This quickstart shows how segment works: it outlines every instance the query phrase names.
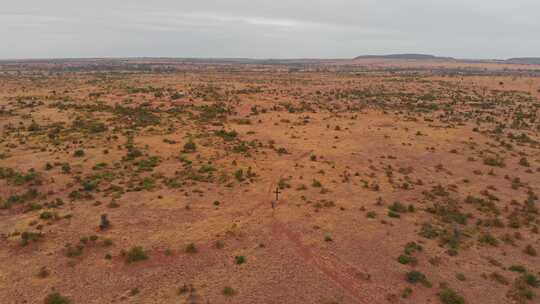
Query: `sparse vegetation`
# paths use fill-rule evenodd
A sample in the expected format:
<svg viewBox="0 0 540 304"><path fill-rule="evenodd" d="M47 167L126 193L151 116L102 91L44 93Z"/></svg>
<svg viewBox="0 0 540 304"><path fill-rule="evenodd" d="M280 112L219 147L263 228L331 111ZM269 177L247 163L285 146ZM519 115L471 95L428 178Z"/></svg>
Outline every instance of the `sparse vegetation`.
<svg viewBox="0 0 540 304"><path fill-rule="evenodd" d="M438 293L440 301L444 304L464 304L465 302L464 298L451 288L445 287Z"/></svg>
<svg viewBox="0 0 540 304"><path fill-rule="evenodd" d="M540 139L538 72L535 65L501 65L497 62L449 65L442 60L435 66L395 60L391 69L381 62L376 67L342 61L259 61L177 59L173 58L0 61L0 255L5 257L0 285L10 286L0 296L0 303L27 302L44 303L93 302L153 302L156 295L144 282L153 281L165 297L177 292L175 302L198 303L222 301L241 303L255 299L260 302L313 300L340 304L365 298L365 284L387 288L387 293L369 293L373 303L427 302L449 304L484 302L535 303L540 285L537 266L540 217L538 184ZM278 261L295 265L286 275L289 286L275 285L267 294L254 290L282 275ZM299 283L310 272L330 284L328 289ZM482 298L466 300L471 285L482 291ZM99 287L105 275L114 295ZM227 274L226 287L214 285L222 274ZM72 288L68 282L85 282L83 288ZM386 287L397 276L403 285ZM327 293L331 288L341 289L335 295ZM127 273L131 282L121 283Z"/></svg>
<svg viewBox="0 0 540 304"><path fill-rule="evenodd" d="M61 293L56 292L51 294L50 294L45 298L44 303L45 304L67 304L71 303L68 298L65 297L60 294Z"/></svg>
<svg viewBox="0 0 540 304"><path fill-rule="evenodd" d="M227 286L225 287L224 287L222 291L223 295L228 296L232 296L236 295L237 292L231 287Z"/></svg>
<svg viewBox="0 0 540 304"><path fill-rule="evenodd" d="M147 260L148 256L145 252L142 247L138 246L135 246L125 253L125 259L127 263L132 263Z"/></svg>

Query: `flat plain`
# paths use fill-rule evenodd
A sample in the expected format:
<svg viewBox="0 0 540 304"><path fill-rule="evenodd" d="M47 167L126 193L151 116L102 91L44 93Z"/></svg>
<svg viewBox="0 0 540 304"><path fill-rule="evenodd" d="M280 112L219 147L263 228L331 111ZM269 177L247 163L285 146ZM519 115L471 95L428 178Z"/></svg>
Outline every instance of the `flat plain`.
<svg viewBox="0 0 540 304"><path fill-rule="evenodd" d="M134 60L0 62L0 303L444 303L540 303L539 229L540 159L540 66L512 64L398 61L350 61L250 63L234 62L187 62Z"/></svg>

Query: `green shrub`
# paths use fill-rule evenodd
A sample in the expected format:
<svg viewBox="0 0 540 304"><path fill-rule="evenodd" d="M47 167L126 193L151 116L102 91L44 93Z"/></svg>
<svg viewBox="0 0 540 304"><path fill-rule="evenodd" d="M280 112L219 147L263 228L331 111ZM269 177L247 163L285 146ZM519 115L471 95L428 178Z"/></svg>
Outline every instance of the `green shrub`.
<svg viewBox="0 0 540 304"><path fill-rule="evenodd" d="M148 255L144 252L143 248L139 246L135 246L130 249L126 254L126 261L127 263L131 263L141 261L148 259Z"/></svg>
<svg viewBox="0 0 540 304"><path fill-rule="evenodd" d="M394 218L399 218L401 217L400 214L395 212L391 210L389 210L387 214L389 217Z"/></svg>
<svg viewBox="0 0 540 304"><path fill-rule="evenodd" d="M427 287L431 287L432 285L428 280L426 276L422 273L418 271L415 270L411 271L406 274L406 281L413 284L420 283Z"/></svg>
<svg viewBox="0 0 540 304"><path fill-rule="evenodd" d="M537 277L533 274L529 273L527 273L523 275L522 278L528 285L535 288L540 287L540 282Z"/></svg>
<svg viewBox="0 0 540 304"><path fill-rule="evenodd" d="M432 225L428 223L423 223L420 231L418 234L423 237L429 239L433 239L439 236L439 233L437 229Z"/></svg>
<svg viewBox="0 0 540 304"><path fill-rule="evenodd" d="M235 171L234 175L237 180L237 181L241 182L245 180L244 176L244 172L243 169L237 169L239 170Z"/></svg>
<svg viewBox="0 0 540 304"><path fill-rule="evenodd" d="M232 296L236 295L237 292L231 287L227 286L225 287L224 287L222 291L223 295L228 296Z"/></svg>
<svg viewBox="0 0 540 304"><path fill-rule="evenodd" d="M194 143L192 139L190 139L184 144L183 151L185 153L190 153L195 152L197 148L195 143Z"/></svg>
<svg viewBox="0 0 540 304"><path fill-rule="evenodd" d="M159 158L156 156L152 156L145 159L142 159L134 163L137 167L137 171L142 172L149 172L153 171L154 168L159 165Z"/></svg>
<svg viewBox="0 0 540 304"><path fill-rule="evenodd" d="M399 202L395 202L387 208L390 210L396 213L406 213L408 210L407 206Z"/></svg>
<svg viewBox="0 0 540 304"><path fill-rule="evenodd" d="M61 168L63 173L70 173L71 171L71 166L67 163L63 163Z"/></svg>
<svg viewBox="0 0 540 304"><path fill-rule="evenodd" d="M85 154L84 150L80 149L76 150L74 153L74 157L83 157Z"/></svg>
<svg viewBox="0 0 540 304"><path fill-rule="evenodd" d="M226 141L232 141L236 138L237 138L238 133L237 132L233 130L228 132L224 130L214 131L214 135L222 138Z"/></svg>
<svg viewBox="0 0 540 304"><path fill-rule="evenodd" d="M237 265L239 265L244 264L246 260L244 256L235 256L235 261Z"/></svg>
<svg viewBox="0 0 540 304"><path fill-rule="evenodd" d="M489 233L483 233L479 238L479 242L483 244L494 246L496 246L498 245L498 241L494 236Z"/></svg>
<svg viewBox="0 0 540 304"><path fill-rule="evenodd" d="M444 304L464 304L465 302L464 298L455 291L453 289L446 287L448 288L444 288L438 293L440 301Z"/></svg>
<svg viewBox="0 0 540 304"><path fill-rule="evenodd" d="M135 159L143 155L142 151L141 151L137 148L131 145L128 145L127 149L128 151L125 157L123 157L123 160L130 161Z"/></svg>
<svg viewBox="0 0 540 304"><path fill-rule="evenodd" d="M415 265L417 264L417 260L416 258L409 255L403 254L398 257L398 262L402 264L406 264Z"/></svg>
<svg viewBox="0 0 540 304"><path fill-rule="evenodd" d="M75 257L80 256L83 252L84 246L82 245L72 246L71 244L67 244L65 250L65 255L68 257Z"/></svg>
<svg viewBox="0 0 540 304"><path fill-rule="evenodd" d="M44 303L45 304L68 304L70 303L69 299L61 295L57 292L50 294L45 298Z"/></svg>
<svg viewBox="0 0 540 304"><path fill-rule="evenodd" d="M509 270L514 272L525 273L527 271L525 267L521 265L513 265L508 268Z"/></svg>
<svg viewBox="0 0 540 304"><path fill-rule="evenodd" d="M483 160L483 161L485 165L499 167L504 167L504 162L502 159L493 157L488 157Z"/></svg>
<svg viewBox="0 0 540 304"><path fill-rule="evenodd" d="M287 148L281 147L280 148L276 150L279 155L288 154L288 151L285 149Z"/></svg>
<svg viewBox="0 0 540 304"><path fill-rule="evenodd" d="M47 211L45 211L40 214L40 219L46 220L51 219L55 216L55 214L51 212Z"/></svg>
<svg viewBox="0 0 540 304"><path fill-rule="evenodd" d="M248 151L249 150L249 146L244 142L241 142L233 147L233 152L238 153L244 153Z"/></svg>
<svg viewBox="0 0 540 304"><path fill-rule="evenodd" d="M404 249L404 253L408 255L413 254L411 253L422 251L423 249L423 247L415 242L409 242L405 245Z"/></svg>
<svg viewBox="0 0 540 304"><path fill-rule="evenodd" d="M433 206L426 209L427 212L437 215L443 221L447 223L453 223L453 222L465 225L467 222L468 215L461 212L459 204L455 201L449 200L441 204L438 202L433 204Z"/></svg>
<svg viewBox="0 0 540 304"><path fill-rule="evenodd" d="M508 291L507 296L512 299L516 302L522 304L526 303L530 300L534 299L535 295L524 277L520 277L516 279L512 285L511 289Z"/></svg>
<svg viewBox="0 0 540 304"><path fill-rule="evenodd" d="M404 299L406 299L410 297L413 292L412 288L408 287L406 287L401 293L401 297Z"/></svg>
<svg viewBox="0 0 540 304"><path fill-rule="evenodd" d="M185 251L187 253L197 253L198 251L198 250L195 244L193 243L191 243L186 246Z"/></svg>
<svg viewBox="0 0 540 304"><path fill-rule="evenodd" d="M42 238L44 236L40 233L32 232L28 232L26 231L21 234L21 238L23 246L28 244L30 241L34 241L35 242Z"/></svg>
<svg viewBox="0 0 540 304"><path fill-rule="evenodd" d="M530 165L529 161L526 159L528 158L522 157L519 162L520 165L525 167L529 167Z"/></svg>

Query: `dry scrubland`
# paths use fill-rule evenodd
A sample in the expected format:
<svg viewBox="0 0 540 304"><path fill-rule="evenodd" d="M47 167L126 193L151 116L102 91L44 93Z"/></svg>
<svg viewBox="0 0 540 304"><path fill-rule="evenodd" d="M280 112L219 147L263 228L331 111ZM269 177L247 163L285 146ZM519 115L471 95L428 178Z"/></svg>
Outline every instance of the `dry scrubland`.
<svg viewBox="0 0 540 304"><path fill-rule="evenodd" d="M540 77L507 70L497 74L414 71L308 71L286 71L287 67L223 66L199 64L180 71L155 72L147 71L50 71L45 68L6 70L0 78L0 303L444 303L540 303L540 216L539 212L540 178ZM276 186L282 191L275 211L270 208Z"/></svg>

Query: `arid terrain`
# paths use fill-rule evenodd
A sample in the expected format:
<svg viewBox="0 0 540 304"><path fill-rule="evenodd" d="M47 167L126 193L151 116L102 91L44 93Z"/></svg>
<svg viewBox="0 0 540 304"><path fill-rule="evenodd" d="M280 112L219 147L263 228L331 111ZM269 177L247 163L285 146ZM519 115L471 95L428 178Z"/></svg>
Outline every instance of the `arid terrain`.
<svg viewBox="0 0 540 304"><path fill-rule="evenodd" d="M241 303L340 303L430 303L457 304L540 303L540 66L523 64L363 59L344 61L239 62L177 61L164 59L100 60L85 60L0 62L0 303Z"/></svg>

